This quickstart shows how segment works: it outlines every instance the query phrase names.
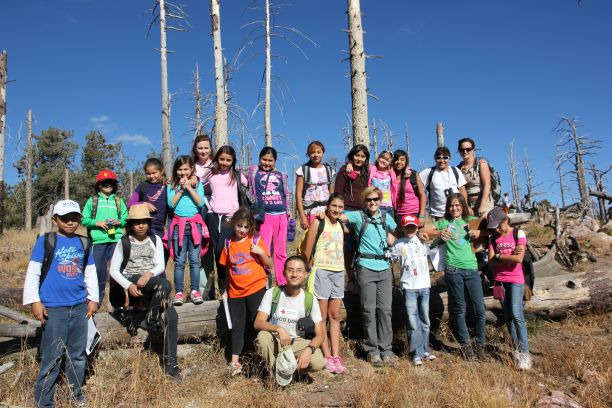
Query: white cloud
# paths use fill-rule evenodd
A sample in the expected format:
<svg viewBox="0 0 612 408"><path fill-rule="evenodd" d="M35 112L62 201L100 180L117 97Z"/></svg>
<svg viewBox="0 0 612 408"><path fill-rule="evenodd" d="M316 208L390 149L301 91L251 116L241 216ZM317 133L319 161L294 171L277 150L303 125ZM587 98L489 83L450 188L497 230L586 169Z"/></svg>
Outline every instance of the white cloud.
<svg viewBox="0 0 612 408"><path fill-rule="evenodd" d="M122 134L115 138L115 142L121 142L129 144L138 145L150 145L152 144L149 138L141 134Z"/></svg>
<svg viewBox="0 0 612 408"><path fill-rule="evenodd" d="M108 122L110 119L111 118L107 115L101 115L99 116L94 116L90 118L90 121L95 124L100 124L106 122Z"/></svg>

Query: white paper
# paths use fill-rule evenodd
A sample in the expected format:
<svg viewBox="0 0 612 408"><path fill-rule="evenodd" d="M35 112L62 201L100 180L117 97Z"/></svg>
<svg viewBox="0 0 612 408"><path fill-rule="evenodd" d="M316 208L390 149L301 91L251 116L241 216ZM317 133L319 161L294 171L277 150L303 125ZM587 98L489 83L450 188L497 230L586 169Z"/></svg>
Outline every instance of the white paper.
<svg viewBox="0 0 612 408"><path fill-rule="evenodd" d="M227 292L222 293L222 299L226 318L228 329L232 330L232 325L228 304L228 299Z"/></svg>
<svg viewBox="0 0 612 408"><path fill-rule="evenodd" d="M86 351L87 355L90 355L100 341L101 340L101 336L95 325L94 321L91 316L88 320L87 338Z"/></svg>

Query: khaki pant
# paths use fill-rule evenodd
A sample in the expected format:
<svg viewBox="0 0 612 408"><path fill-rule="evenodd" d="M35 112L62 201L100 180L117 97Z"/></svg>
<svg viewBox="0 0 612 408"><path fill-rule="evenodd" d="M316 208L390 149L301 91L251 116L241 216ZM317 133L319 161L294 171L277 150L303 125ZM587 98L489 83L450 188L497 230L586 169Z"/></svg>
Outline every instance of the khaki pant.
<svg viewBox="0 0 612 408"><path fill-rule="evenodd" d="M274 372L276 357L282 349L279 339L271 333L266 331L260 331L255 341L255 345L257 352L262 358L266 364L270 372ZM318 371L324 369L326 366L326 361L319 347L311 356L310 363L308 369L312 371ZM295 338L291 346L296 358L297 359L301 353L309 344L310 340L304 339L299 337Z"/></svg>

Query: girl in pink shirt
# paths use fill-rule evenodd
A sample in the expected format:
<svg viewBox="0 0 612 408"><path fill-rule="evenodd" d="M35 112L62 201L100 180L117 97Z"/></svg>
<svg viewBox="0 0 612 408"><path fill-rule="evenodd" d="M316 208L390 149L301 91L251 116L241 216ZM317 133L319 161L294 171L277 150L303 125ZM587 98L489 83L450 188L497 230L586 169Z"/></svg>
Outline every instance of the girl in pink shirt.
<svg viewBox="0 0 612 408"><path fill-rule="evenodd" d="M393 198L396 193L396 174L391 166L392 160L392 154L388 151L382 151L377 158L375 165L370 166L369 181L369 185L379 188L382 191L383 195L380 205L380 210L384 211L393 216Z"/></svg>
<svg viewBox="0 0 612 408"><path fill-rule="evenodd" d="M396 218L399 221L404 215L412 215L417 217L419 222L419 227L424 226L425 220L426 197L421 179L418 173L410 168L408 154L403 150L395 150L392 162L396 177L395 192L393 199Z"/></svg>

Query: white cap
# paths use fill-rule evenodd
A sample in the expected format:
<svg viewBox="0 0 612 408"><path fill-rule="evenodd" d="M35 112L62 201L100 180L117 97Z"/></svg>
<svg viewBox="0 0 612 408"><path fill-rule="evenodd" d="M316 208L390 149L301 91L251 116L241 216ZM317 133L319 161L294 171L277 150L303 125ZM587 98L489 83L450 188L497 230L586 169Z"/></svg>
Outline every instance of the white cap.
<svg viewBox="0 0 612 408"><path fill-rule="evenodd" d="M72 200L59 200L55 205L53 211L53 215L62 216L71 213L76 213L81 214L80 207L78 203Z"/></svg>
<svg viewBox="0 0 612 408"><path fill-rule="evenodd" d="M288 347L281 352L280 352L276 359L276 380L279 385L283 387L291 383L293 374L297 368L297 362L293 351L291 347Z"/></svg>

